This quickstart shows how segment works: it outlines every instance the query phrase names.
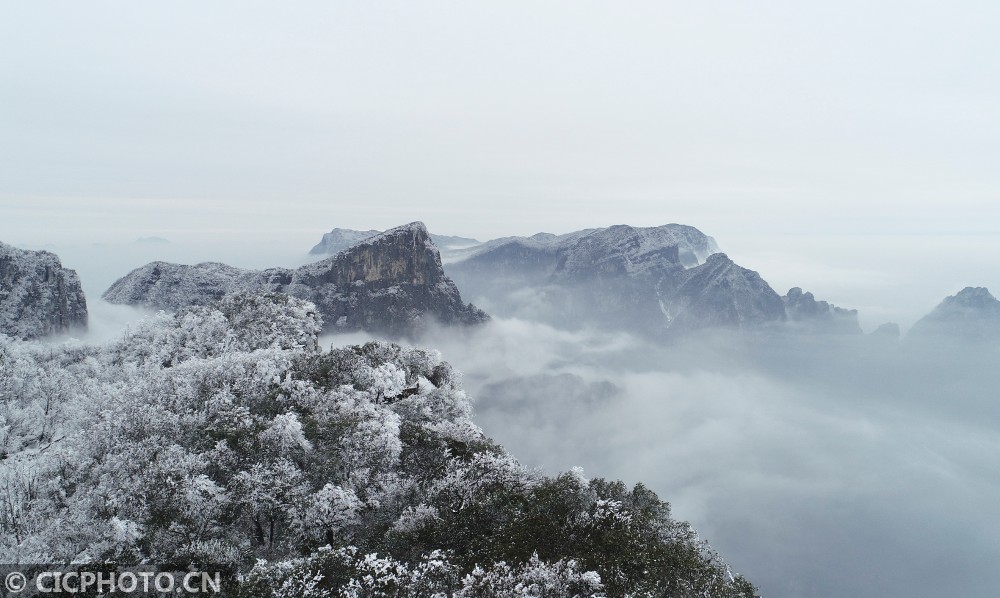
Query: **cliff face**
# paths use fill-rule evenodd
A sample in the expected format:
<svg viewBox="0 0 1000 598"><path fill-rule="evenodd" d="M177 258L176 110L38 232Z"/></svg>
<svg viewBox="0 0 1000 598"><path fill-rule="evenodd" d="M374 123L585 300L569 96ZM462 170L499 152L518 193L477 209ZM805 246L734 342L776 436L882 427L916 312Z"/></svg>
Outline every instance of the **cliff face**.
<svg viewBox="0 0 1000 598"><path fill-rule="evenodd" d="M376 283L380 281L392 281L396 284L422 285L439 283L446 280L438 251L430 239L425 227L420 222L393 229L362 241L343 251L325 260L304 266L296 272L296 279L303 284L324 284L349 285L359 281L366 283Z"/></svg>
<svg viewBox="0 0 1000 598"><path fill-rule="evenodd" d="M75 271L63 268L58 257L50 252L21 250L0 242L0 333L22 339L33 339L57 333L63 333L86 328L88 316L86 300L78 277Z"/></svg>
<svg viewBox="0 0 1000 598"><path fill-rule="evenodd" d="M417 222L390 230L363 241L325 260L304 266L293 272L291 280L286 289L275 289L316 303L324 317L327 329L381 331L393 334L412 334L421 330L428 318L450 325L466 325L486 321L489 316L473 305L464 303L456 286L443 270L439 253L424 224Z"/></svg>
<svg viewBox="0 0 1000 598"><path fill-rule="evenodd" d="M242 270L221 264L209 263L188 266L156 262L135 270L115 283L103 296L107 301L172 310L188 305L209 304L228 294L242 293L280 292L314 302L323 316L327 331L349 331L364 330L400 335L417 334L432 319L445 324L473 324L489 319L486 314L474 306L464 304L456 287L443 271L439 254L423 224L418 222L390 230L362 241L327 259L295 269L274 268L262 271Z"/></svg>

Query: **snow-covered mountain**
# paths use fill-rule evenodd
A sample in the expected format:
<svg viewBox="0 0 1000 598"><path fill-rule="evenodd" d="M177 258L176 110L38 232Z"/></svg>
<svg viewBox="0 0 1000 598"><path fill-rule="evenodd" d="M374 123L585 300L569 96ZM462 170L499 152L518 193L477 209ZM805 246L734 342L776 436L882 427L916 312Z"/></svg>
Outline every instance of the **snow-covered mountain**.
<svg viewBox="0 0 1000 598"><path fill-rule="evenodd" d="M719 251L715 240L693 227L675 223L657 227L643 228L624 225L578 231L558 236L542 233L529 237L510 237L489 241L479 246L452 253L444 267L465 295L476 298L494 314L541 320L562 327L574 328L587 325L626 330L654 336L668 336L704 328L753 329L790 320L802 324L797 330L832 332L860 332L855 312L837 308L795 288L783 299L756 272L740 267Z"/></svg>
<svg viewBox="0 0 1000 598"><path fill-rule="evenodd" d="M22 250L0 242L0 333L21 339L33 339L51 334L86 328L88 317L87 303L78 277L75 271L63 268L58 256L50 252Z"/></svg>
<svg viewBox="0 0 1000 598"><path fill-rule="evenodd" d="M422 222L414 222L368 238L326 259L294 269L274 268L261 271L241 269L218 263L184 265L154 262L135 270L112 285L103 295L111 303L138 305L173 311L185 306L211 304L230 294L277 292L312 301L320 310L327 330L345 331L364 330L401 335L416 334L432 319L445 324L471 324L484 321L489 317L473 305L463 303L459 291L443 271L439 254Z"/></svg>
<svg viewBox="0 0 1000 598"><path fill-rule="evenodd" d="M380 234L381 231L375 230L362 231L349 229L335 228L328 233L324 234L320 242L309 251L310 255L333 255L360 242ZM480 244L478 240L462 237L430 234L432 241L441 249L448 250L458 248L464 248Z"/></svg>
<svg viewBox="0 0 1000 598"><path fill-rule="evenodd" d="M915 323L907 335L907 339L939 340L946 339L961 341L1000 341L1000 302L985 287L966 287L955 295L947 297L927 315Z"/></svg>
<svg viewBox="0 0 1000 598"><path fill-rule="evenodd" d="M674 260L688 267L696 265L719 250L715 240L693 227L679 224L668 224L663 226L642 228L623 225L577 231L561 235L539 233L529 237L508 237L492 240L477 246L454 252L454 261L468 261L489 256L489 261L495 261L498 255L516 254L520 251L557 256L568 261L565 270L572 271L581 268L589 273L592 262L609 260L630 271L640 270L652 263L657 263L662 252L667 248L676 247L678 256Z"/></svg>

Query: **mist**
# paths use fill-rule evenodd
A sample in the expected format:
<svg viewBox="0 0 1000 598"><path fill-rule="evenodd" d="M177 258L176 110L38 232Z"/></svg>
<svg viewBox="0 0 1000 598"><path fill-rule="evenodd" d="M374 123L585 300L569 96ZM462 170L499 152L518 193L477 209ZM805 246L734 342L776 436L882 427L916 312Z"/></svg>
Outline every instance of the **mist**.
<svg viewBox="0 0 1000 598"><path fill-rule="evenodd" d="M716 334L663 347L629 336L588 331L570 333L519 320L497 320L474 334L439 333L424 343L437 348L463 373L467 391L476 399L477 420L486 432L526 463L550 473L581 465L589 475L645 483L672 504L676 517L689 521L735 568L759 585L764 596L991 596L998 583L1000 482L995 474L1000 445L995 433L1000 417L995 349L947 352L868 337L749 338Z"/></svg>

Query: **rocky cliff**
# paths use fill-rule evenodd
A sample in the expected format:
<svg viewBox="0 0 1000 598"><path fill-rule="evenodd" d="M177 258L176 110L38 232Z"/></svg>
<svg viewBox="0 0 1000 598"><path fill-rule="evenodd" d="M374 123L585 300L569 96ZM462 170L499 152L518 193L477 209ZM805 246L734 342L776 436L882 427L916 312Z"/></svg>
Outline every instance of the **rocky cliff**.
<svg viewBox="0 0 1000 598"><path fill-rule="evenodd" d="M191 266L154 262L136 270L116 282L103 296L107 301L170 310L188 305L209 304L229 294L279 292L314 302L323 316L327 331L350 331L363 330L399 335L416 334L432 320L447 324L471 324L485 321L489 317L473 305L463 303L458 290L442 269L440 256L423 223L415 222L363 240L329 258L295 269L274 268L262 271L244 270L216 263L205 263Z"/></svg>
<svg viewBox="0 0 1000 598"><path fill-rule="evenodd" d="M63 333L86 328L88 316L86 300L76 271L64 268L56 255L45 251L26 251L0 243L0 333L22 339L33 339L57 333Z"/></svg>

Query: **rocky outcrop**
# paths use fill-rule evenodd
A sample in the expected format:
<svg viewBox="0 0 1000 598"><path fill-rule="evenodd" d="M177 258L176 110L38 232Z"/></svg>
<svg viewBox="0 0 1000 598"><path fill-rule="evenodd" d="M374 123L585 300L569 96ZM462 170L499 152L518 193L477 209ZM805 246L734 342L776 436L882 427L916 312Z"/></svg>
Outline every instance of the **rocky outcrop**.
<svg viewBox="0 0 1000 598"><path fill-rule="evenodd" d="M907 339L935 341L940 340L947 340L981 342L993 342L1000 341L1000 303L985 287L967 287L955 295L947 297L927 315L915 323L907 335Z"/></svg>
<svg viewBox="0 0 1000 598"><path fill-rule="evenodd" d="M324 234L320 242L311 249L309 253L313 255L333 255L381 233L381 231L375 230L361 231L349 229L334 228L328 233ZM474 239L452 236L430 234L431 239L439 249L464 248L477 245L481 242Z"/></svg>
<svg viewBox="0 0 1000 598"><path fill-rule="evenodd" d="M787 318L789 322L807 331L814 332L852 334L861 334L862 330L859 323L857 310L840 308L825 301L817 301L811 292L804 292L800 287L794 287L782 298Z"/></svg>
<svg viewBox="0 0 1000 598"><path fill-rule="evenodd" d="M188 305L210 304L229 294L279 292L314 302L324 318L326 331L349 331L364 330L399 335L416 335L432 320L445 324L473 324L487 320L488 316L473 305L463 303L458 290L442 269L440 256L423 223L415 222L366 239L331 257L296 269L274 268L262 271L244 270L217 263L205 263L191 266L154 262L136 270L116 282L103 296L110 302L173 310Z"/></svg>
<svg viewBox="0 0 1000 598"><path fill-rule="evenodd" d="M76 272L62 267L60 260L55 254L44 251L26 251L0 243L0 333L20 339L32 339L86 328L88 316L86 299Z"/></svg>

